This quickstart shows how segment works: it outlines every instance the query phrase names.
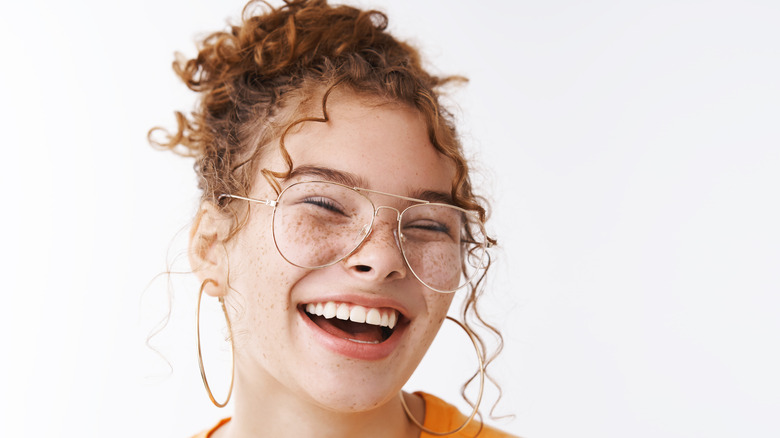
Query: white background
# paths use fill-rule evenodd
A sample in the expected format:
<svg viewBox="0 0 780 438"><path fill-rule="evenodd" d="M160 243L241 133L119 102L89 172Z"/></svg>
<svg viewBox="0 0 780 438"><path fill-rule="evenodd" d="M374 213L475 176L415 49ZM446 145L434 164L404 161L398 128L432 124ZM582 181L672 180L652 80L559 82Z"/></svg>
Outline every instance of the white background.
<svg viewBox="0 0 780 438"><path fill-rule="evenodd" d="M496 421L501 428L526 437L779 437L780 387L780 272L780 3L773 1L516 1L509 2L387 1L377 6L389 12L392 31L418 44L438 71L468 75L470 84L454 95L464 141L477 162L482 188L492 199L495 212L490 227L501 243L485 309L503 331L507 346L494 371L506 394L496 413L514 413L514 421ZM174 50L192 54L196 36L222 27L241 10L241 1L42 1L4 2L0 16L0 137L2 144L2 304L0 308L0 436L186 437L226 414L210 405L200 384L194 352L194 281L186 275L173 276L173 307L170 325L153 341L173 368L145 346L147 336L167 310L166 278L154 278L171 261L181 268L186 230L198 200L190 161L148 147L144 134L153 125L174 126L173 109L189 110L194 98L169 70ZM454 400L464 374L446 367L462 350L448 345L459 334L451 327L453 339L438 345L409 385Z"/></svg>

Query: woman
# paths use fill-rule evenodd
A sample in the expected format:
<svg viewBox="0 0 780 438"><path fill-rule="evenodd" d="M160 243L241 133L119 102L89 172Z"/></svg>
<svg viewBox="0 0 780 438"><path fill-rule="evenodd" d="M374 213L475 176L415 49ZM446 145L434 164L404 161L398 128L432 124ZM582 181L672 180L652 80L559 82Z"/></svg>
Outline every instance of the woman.
<svg viewBox="0 0 780 438"><path fill-rule="evenodd" d="M189 118L177 112L178 130L158 145L194 156L203 197L190 237L190 263L201 284L200 294L220 299L229 327L234 359L233 390L227 397L235 401L235 414L197 437L316 436L413 437L435 435L495 437L509 436L479 423L474 412L465 415L430 394L400 392L444 322L456 289L466 294L462 325L474 343L481 364L488 361L482 341L471 332L468 319L487 327L475 310L479 286L489 262L487 249L494 241L484 233L485 209L471 190L468 169L448 113L439 106L436 89L453 79L435 77L423 70L417 51L386 33L386 17L380 13L327 5L324 1L291 1L277 9L251 3L244 9L244 20L227 32L217 32L204 39L197 58L175 63L173 67L188 87L201 94L199 105ZM209 397L219 407L228 402L212 393L201 360L201 370ZM484 384L484 369L475 377Z"/></svg>

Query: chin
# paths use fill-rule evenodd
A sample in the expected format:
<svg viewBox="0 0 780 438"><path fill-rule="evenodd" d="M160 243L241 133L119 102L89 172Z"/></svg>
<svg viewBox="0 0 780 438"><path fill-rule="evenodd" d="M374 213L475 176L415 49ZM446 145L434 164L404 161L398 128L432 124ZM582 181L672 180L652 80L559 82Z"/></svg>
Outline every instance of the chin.
<svg viewBox="0 0 780 438"><path fill-rule="evenodd" d="M339 390L325 390L317 394L310 394L315 400L317 404L330 411L341 413L356 413L369 411L380 407L398 397L400 389L376 389L368 387L361 390L356 391L354 386L349 385Z"/></svg>

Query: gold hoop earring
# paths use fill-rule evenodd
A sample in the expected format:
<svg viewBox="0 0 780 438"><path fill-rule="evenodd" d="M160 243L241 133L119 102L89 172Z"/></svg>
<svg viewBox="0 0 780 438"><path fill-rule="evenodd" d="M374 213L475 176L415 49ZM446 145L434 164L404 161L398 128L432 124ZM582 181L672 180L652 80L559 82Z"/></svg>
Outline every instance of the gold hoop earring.
<svg viewBox="0 0 780 438"><path fill-rule="evenodd" d="M203 362L200 334L200 307L202 294L206 284L211 283L217 286L218 284L215 280L209 279L205 279L201 285L198 296L197 307L197 332L198 362L203 383L210 399L213 404L220 408L226 406L232 394L234 370L234 354L232 336L232 330L230 322L223 297L218 298L223 311L227 325L228 332L228 336L230 340L231 348L231 378L227 396L224 402L220 403L215 399L208 383Z"/></svg>
<svg viewBox="0 0 780 438"><path fill-rule="evenodd" d="M412 422L422 430L430 435L441 436L450 435L461 431L471 422L476 415L481 402L484 388L485 375L484 364L484 359L474 334L465 324L449 316L445 318L454 322L464 330L468 335L476 351L479 364L479 368L480 382L479 391L476 403L472 412L464 423L454 430L446 432L437 432L427 428L416 419L411 412L404 398L403 391L400 392L400 400L407 416Z"/></svg>

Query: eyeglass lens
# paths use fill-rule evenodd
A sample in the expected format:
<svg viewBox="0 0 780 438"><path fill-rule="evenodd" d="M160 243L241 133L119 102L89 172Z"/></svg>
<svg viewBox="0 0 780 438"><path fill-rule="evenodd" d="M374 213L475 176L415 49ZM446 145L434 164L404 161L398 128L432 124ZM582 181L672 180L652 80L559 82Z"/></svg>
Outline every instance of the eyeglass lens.
<svg viewBox="0 0 780 438"><path fill-rule="evenodd" d="M322 182L303 182L294 184L285 189L280 196L274 213L273 228L274 238L280 254L292 264L307 268L319 268L338 262L356 249L365 239L373 223L375 207L368 198L354 189L334 183ZM473 214L453 206L442 204L415 204L405 210L401 218L399 242L404 259L414 275L429 288L442 292L451 292L465 285L484 262L485 240L483 227Z"/></svg>

